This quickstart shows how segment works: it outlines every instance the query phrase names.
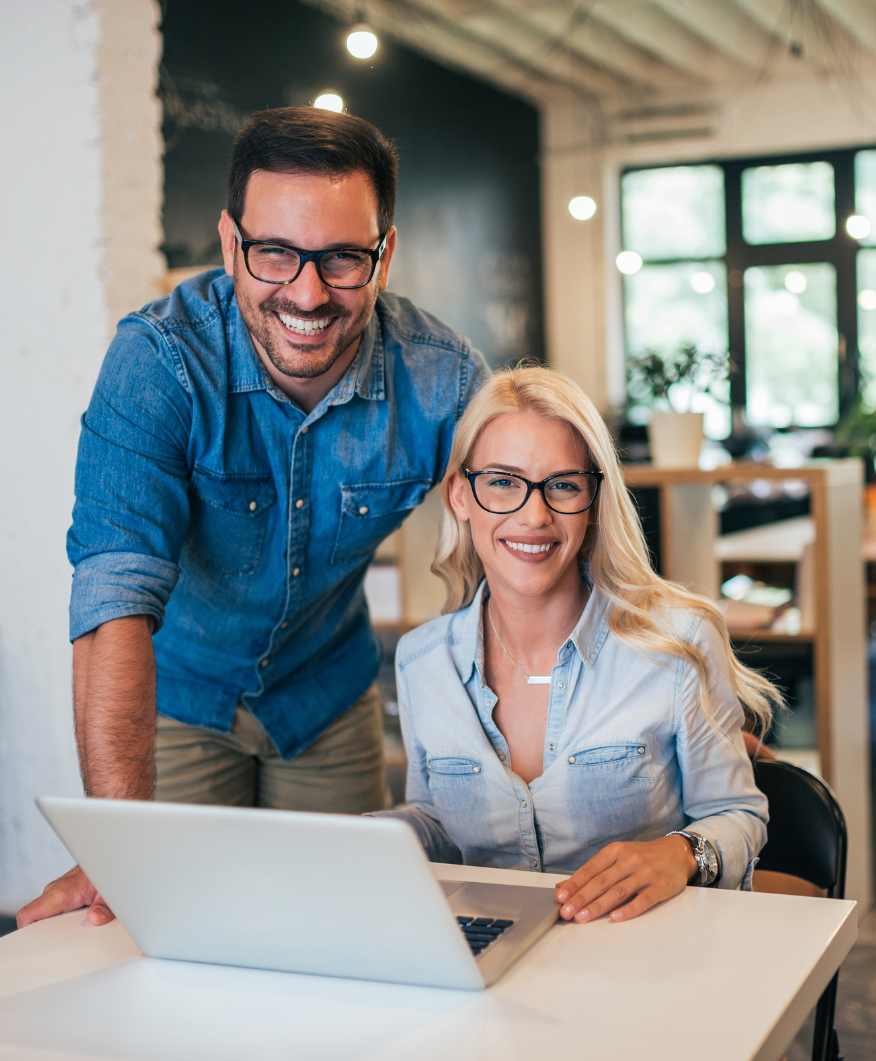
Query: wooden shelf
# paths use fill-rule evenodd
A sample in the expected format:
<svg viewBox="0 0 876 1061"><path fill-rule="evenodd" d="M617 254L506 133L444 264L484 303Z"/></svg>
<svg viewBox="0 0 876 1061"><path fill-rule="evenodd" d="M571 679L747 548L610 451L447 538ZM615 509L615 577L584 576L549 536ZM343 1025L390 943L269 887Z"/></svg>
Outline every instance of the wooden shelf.
<svg viewBox="0 0 876 1061"><path fill-rule="evenodd" d="M777 632L767 629L751 630L729 629L730 638L734 643L741 644L755 642L795 643L814 644L815 636L814 632L794 634Z"/></svg>

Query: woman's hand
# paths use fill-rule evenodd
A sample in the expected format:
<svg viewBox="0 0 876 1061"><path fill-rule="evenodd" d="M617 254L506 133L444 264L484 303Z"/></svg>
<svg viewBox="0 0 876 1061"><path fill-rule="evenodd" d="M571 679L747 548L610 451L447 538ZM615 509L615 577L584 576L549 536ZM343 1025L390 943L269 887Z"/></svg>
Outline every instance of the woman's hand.
<svg viewBox="0 0 876 1061"><path fill-rule="evenodd" d="M580 923L592 920L610 912L610 921L628 920L681 892L699 870L689 842L683 836L669 836L646 842L616 842L608 845L567 879L556 884L556 899L561 904L560 917Z"/></svg>

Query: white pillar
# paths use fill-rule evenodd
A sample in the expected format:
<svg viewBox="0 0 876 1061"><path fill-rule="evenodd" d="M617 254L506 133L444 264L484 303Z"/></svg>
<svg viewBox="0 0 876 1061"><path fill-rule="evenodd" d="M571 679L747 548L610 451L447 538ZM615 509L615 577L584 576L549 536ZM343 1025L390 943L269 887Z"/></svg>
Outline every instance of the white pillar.
<svg viewBox="0 0 876 1061"><path fill-rule="evenodd" d="M85 410L115 319L155 295L162 264L158 253L161 168L159 109L154 93L159 49L157 5L150 0L42 0L38 3L0 3L0 37L6 45L0 71L4 163L0 171L4 239L0 260L0 616L0 912L12 912L72 863L32 805L38 793L70 794L80 791L72 725L67 609L71 574L64 550L73 499L73 475L80 415Z"/></svg>

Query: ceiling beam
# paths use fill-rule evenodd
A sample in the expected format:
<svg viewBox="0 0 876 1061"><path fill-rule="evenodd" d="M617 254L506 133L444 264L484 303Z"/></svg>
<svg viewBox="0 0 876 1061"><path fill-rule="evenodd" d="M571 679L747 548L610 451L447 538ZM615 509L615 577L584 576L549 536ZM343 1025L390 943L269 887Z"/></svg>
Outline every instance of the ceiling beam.
<svg viewBox="0 0 876 1061"><path fill-rule="evenodd" d="M725 0L656 0L657 6L739 66L751 69L759 66L775 40L774 36L748 14Z"/></svg>
<svg viewBox="0 0 876 1061"><path fill-rule="evenodd" d="M420 9L408 0L369 0L368 20L380 34L399 41L457 71L478 77L503 89L537 104L570 93L588 99L593 99L593 92L586 86L561 76L549 69L541 69L495 43L485 41L478 35L435 12ZM330 13L343 22L355 22L356 9L346 0L304 0L310 5Z"/></svg>
<svg viewBox="0 0 876 1061"><path fill-rule="evenodd" d="M630 0L618 0L610 4L598 3L593 7L591 17L608 26L620 35L682 72L709 84L737 81L743 68L653 4L643 4Z"/></svg>
<svg viewBox="0 0 876 1061"><path fill-rule="evenodd" d="M872 54L876 54L876 9L870 0L819 0L820 6L828 12L854 40Z"/></svg>
<svg viewBox="0 0 876 1061"><path fill-rule="evenodd" d="M676 92L698 86L698 82L665 63L651 53L630 42L602 23L589 18L589 11L570 7L551 3L547 7L527 0L492 0L494 5L514 14L547 39L555 41L599 67L642 89Z"/></svg>

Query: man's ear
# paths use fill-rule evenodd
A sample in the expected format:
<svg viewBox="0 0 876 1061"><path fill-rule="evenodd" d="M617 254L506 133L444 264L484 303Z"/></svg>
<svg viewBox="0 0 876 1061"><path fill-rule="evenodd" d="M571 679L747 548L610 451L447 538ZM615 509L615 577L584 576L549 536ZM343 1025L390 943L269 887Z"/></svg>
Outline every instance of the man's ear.
<svg viewBox="0 0 876 1061"><path fill-rule="evenodd" d="M218 226L226 275L234 276L234 259L237 242L233 223L227 209L222 209Z"/></svg>
<svg viewBox="0 0 876 1061"><path fill-rule="evenodd" d="M378 285L378 290L382 291L386 290L389 279L389 273L391 260L397 243L397 231L395 227L392 227L387 236L386 246L380 262L379 270L380 269Z"/></svg>
<svg viewBox="0 0 876 1061"><path fill-rule="evenodd" d="M455 470L449 484L448 493L448 499L453 512L460 521L465 522L470 521L469 505L471 494L468 481L460 471Z"/></svg>

